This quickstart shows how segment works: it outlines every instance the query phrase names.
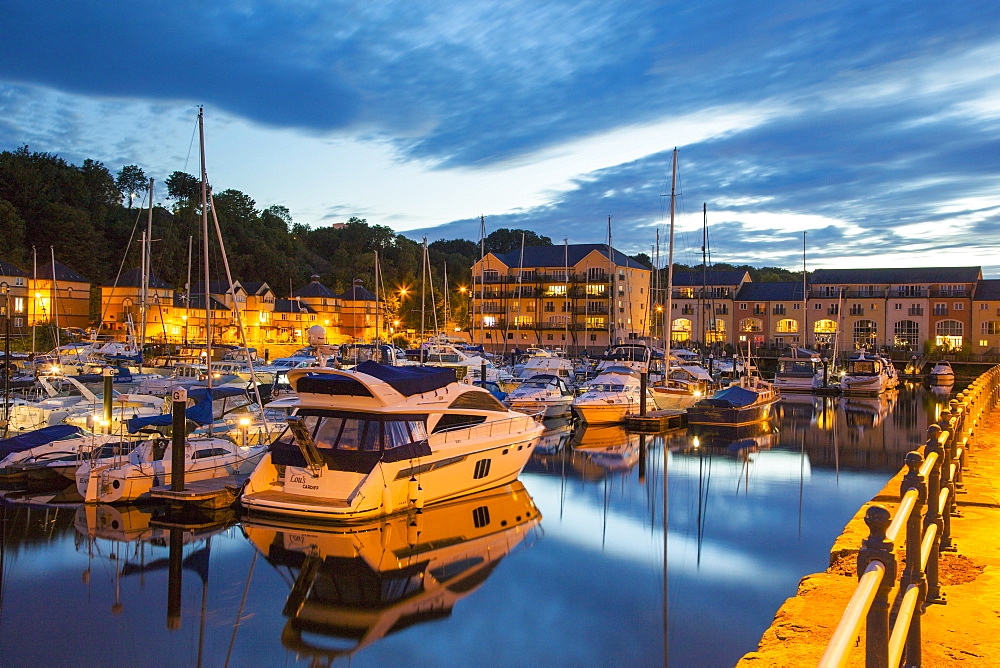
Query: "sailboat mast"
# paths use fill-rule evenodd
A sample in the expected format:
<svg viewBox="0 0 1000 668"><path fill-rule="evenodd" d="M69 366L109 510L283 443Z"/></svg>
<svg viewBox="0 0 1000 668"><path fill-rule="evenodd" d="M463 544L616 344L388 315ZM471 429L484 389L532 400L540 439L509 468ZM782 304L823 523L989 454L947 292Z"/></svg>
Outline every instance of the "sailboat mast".
<svg viewBox="0 0 1000 668"><path fill-rule="evenodd" d="M35 318L35 309L37 298L32 294L29 303L31 306L31 318L32 338L31 351L33 360L36 352L36 332L37 322ZM37 294L38 289L37 262L37 251L35 246L32 246L33 260L33 269L32 286Z"/></svg>
<svg viewBox="0 0 1000 668"><path fill-rule="evenodd" d="M707 348L707 326L708 322L705 313L705 308L707 301L707 203L703 203L703 236L701 249L702 253L703 284L701 292L700 311L698 319L700 326L699 336L702 338L701 344L703 349Z"/></svg>
<svg viewBox="0 0 1000 668"><path fill-rule="evenodd" d="M803 329L801 339L803 347L808 347L808 321L807 298L806 250L806 238L807 232L803 231L803 255L802 284L803 292L802 299L803 321Z"/></svg>
<svg viewBox="0 0 1000 668"><path fill-rule="evenodd" d="M428 261L427 252L427 238L423 237L423 244L422 278L421 293L421 340L426 342L425 323L426 294L427 278L427 265Z"/></svg>
<svg viewBox="0 0 1000 668"><path fill-rule="evenodd" d="M479 297L480 311L480 337L479 344L485 348L485 269L484 265L485 253L485 216L481 214L480 219L480 293ZM472 298L475 300L475 291Z"/></svg>
<svg viewBox="0 0 1000 668"><path fill-rule="evenodd" d="M564 286L565 292L563 306L564 314L564 348L567 353L569 352L569 323L572 316L572 309L571 302L569 298L569 276L568 253L568 238L564 238Z"/></svg>
<svg viewBox="0 0 1000 668"><path fill-rule="evenodd" d="M375 338L376 342L381 341L380 327L379 296L380 269L379 264L378 251L374 251L374 263L375 301Z"/></svg>
<svg viewBox="0 0 1000 668"><path fill-rule="evenodd" d="M673 297L672 293L673 287L673 267L675 203L676 193L677 158L678 151L676 147L673 152L670 202L669 207L670 223L668 236L667 281L667 289L665 309L664 337L665 365L664 380L669 379L670 363L670 353L672 342L672 336L673 320L672 315Z"/></svg>
<svg viewBox="0 0 1000 668"><path fill-rule="evenodd" d="M206 363L207 385L210 395L213 382L212 373L212 331L209 274L209 244L207 180L207 175L205 151L203 107L199 107L198 121L199 127L200 158L201 170L201 209L203 241L203 264L204 298L206 330Z"/></svg>
<svg viewBox="0 0 1000 668"><path fill-rule="evenodd" d="M151 235L154 179L149 178L149 205L147 221L147 227L144 237L142 249L142 267L141 271L142 281L142 291L141 300L142 304L139 349L141 359L146 338L149 304L149 284L151 244Z"/></svg>
<svg viewBox="0 0 1000 668"><path fill-rule="evenodd" d="M52 313L54 318L55 330L55 341L57 352L57 363L60 363L58 349L60 345L60 331L58 305L58 287L56 275L56 265L54 251L54 246L50 246L51 263L52 273Z"/></svg>
<svg viewBox="0 0 1000 668"><path fill-rule="evenodd" d="M612 247L612 229L611 224L612 216L608 215L608 249L609 271L608 318L608 336L609 334L608 347L614 345L615 322L614 307L614 263Z"/></svg>

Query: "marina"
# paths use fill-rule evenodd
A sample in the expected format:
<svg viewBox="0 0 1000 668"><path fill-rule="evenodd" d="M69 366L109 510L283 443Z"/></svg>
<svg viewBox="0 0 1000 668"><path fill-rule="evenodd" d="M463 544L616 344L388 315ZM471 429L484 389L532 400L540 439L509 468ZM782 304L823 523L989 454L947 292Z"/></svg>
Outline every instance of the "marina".
<svg viewBox="0 0 1000 668"><path fill-rule="evenodd" d="M825 568L831 545L856 510L884 486L951 396L905 382L890 397L782 396L770 421L735 428L707 425L658 434L632 433L617 425L587 425L562 419L549 421L517 484L449 501L338 529L273 517L249 519L227 510L186 525L160 517L164 504L125 505L53 503L54 493L34 497L9 491L2 509L0 650L11 664L64 663L210 665L349 663L374 666L405 659L412 664L732 665L751 650L802 576ZM43 628L30 622L56 607L74 613ZM468 517L469 531L442 534L437 518L450 515L441 528ZM45 638L55 629L64 640L56 646ZM740 624L730 622L738 608Z"/></svg>

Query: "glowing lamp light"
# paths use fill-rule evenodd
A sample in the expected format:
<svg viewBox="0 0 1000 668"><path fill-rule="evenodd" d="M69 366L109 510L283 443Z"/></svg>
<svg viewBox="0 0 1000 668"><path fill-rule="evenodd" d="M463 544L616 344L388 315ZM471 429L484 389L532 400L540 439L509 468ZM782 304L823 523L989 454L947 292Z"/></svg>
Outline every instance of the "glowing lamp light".
<svg viewBox="0 0 1000 668"><path fill-rule="evenodd" d="M239 425L242 427L248 427L250 424L250 419L248 418L240 418L239 421Z"/></svg>
<svg viewBox="0 0 1000 668"><path fill-rule="evenodd" d="M700 441L699 437L695 436L693 439L692 443L693 447L697 449L698 448L700 447Z"/></svg>

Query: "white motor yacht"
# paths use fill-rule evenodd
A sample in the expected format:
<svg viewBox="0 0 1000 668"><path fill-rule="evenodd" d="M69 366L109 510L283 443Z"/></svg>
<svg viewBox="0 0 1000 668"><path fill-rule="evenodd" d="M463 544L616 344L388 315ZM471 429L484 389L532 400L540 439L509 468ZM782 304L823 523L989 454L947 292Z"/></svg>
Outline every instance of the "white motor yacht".
<svg viewBox="0 0 1000 668"><path fill-rule="evenodd" d="M537 418L507 409L486 390L457 381L454 370L423 366L391 367L368 361L349 371L324 368L294 369L287 374L299 401L295 414L289 421L289 430L273 444L247 482L240 501L251 517L264 515L297 516L323 521L358 521L415 508L515 481L545 428Z"/></svg>
<svg viewBox="0 0 1000 668"><path fill-rule="evenodd" d="M773 382L774 386L784 392L811 392L818 382L822 383L823 360L818 353L800 348L793 348L790 354L779 358Z"/></svg>
<svg viewBox="0 0 1000 668"><path fill-rule="evenodd" d="M953 369L949 362L945 360L940 360L932 368L928 374L928 379L932 385L952 385L955 381L955 374Z"/></svg>
<svg viewBox="0 0 1000 668"><path fill-rule="evenodd" d="M602 423L614 423L623 421L627 413L638 412L640 408L640 379L630 367L607 367L583 387L583 393L572 401L573 410L578 416L589 424ZM651 391L647 387L647 406L651 411L655 406L655 401Z"/></svg>
<svg viewBox="0 0 1000 668"><path fill-rule="evenodd" d="M543 413L545 418L563 416L570 413L573 395L562 378L551 374L538 374L523 382L508 395L504 404L513 410L531 414Z"/></svg>
<svg viewBox="0 0 1000 668"><path fill-rule="evenodd" d="M845 394L854 394L876 396L898 384L898 378L893 371L890 371L891 364L879 355L862 353L848 359L845 375L841 379L841 391Z"/></svg>

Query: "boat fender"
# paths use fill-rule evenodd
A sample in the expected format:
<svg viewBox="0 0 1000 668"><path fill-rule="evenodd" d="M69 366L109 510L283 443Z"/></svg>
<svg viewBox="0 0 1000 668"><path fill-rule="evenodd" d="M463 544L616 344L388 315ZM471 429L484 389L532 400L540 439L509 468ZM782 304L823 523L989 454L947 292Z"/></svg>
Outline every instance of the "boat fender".
<svg viewBox="0 0 1000 668"><path fill-rule="evenodd" d="M408 497L410 504L416 504L419 485L418 480L413 475L408 482Z"/></svg>
<svg viewBox="0 0 1000 668"><path fill-rule="evenodd" d="M407 541L410 546L416 545L419 540L421 532L422 512L418 511L417 514L412 517L407 527Z"/></svg>
<svg viewBox="0 0 1000 668"><path fill-rule="evenodd" d="M381 543L383 550L387 549L391 543L392 535L392 524L386 523L382 525L381 534Z"/></svg>
<svg viewBox="0 0 1000 668"><path fill-rule="evenodd" d="M415 499L414 504L417 509L422 509L424 506L425 497L423 487L418 485Z"/></svg>
<svg viewBox="0 0 1000 668"><path fill-rule="evenodd" d="M382 494L382 506L384 514L390 514L393 510L392 493L388 486L384 486Z"/></svg>

